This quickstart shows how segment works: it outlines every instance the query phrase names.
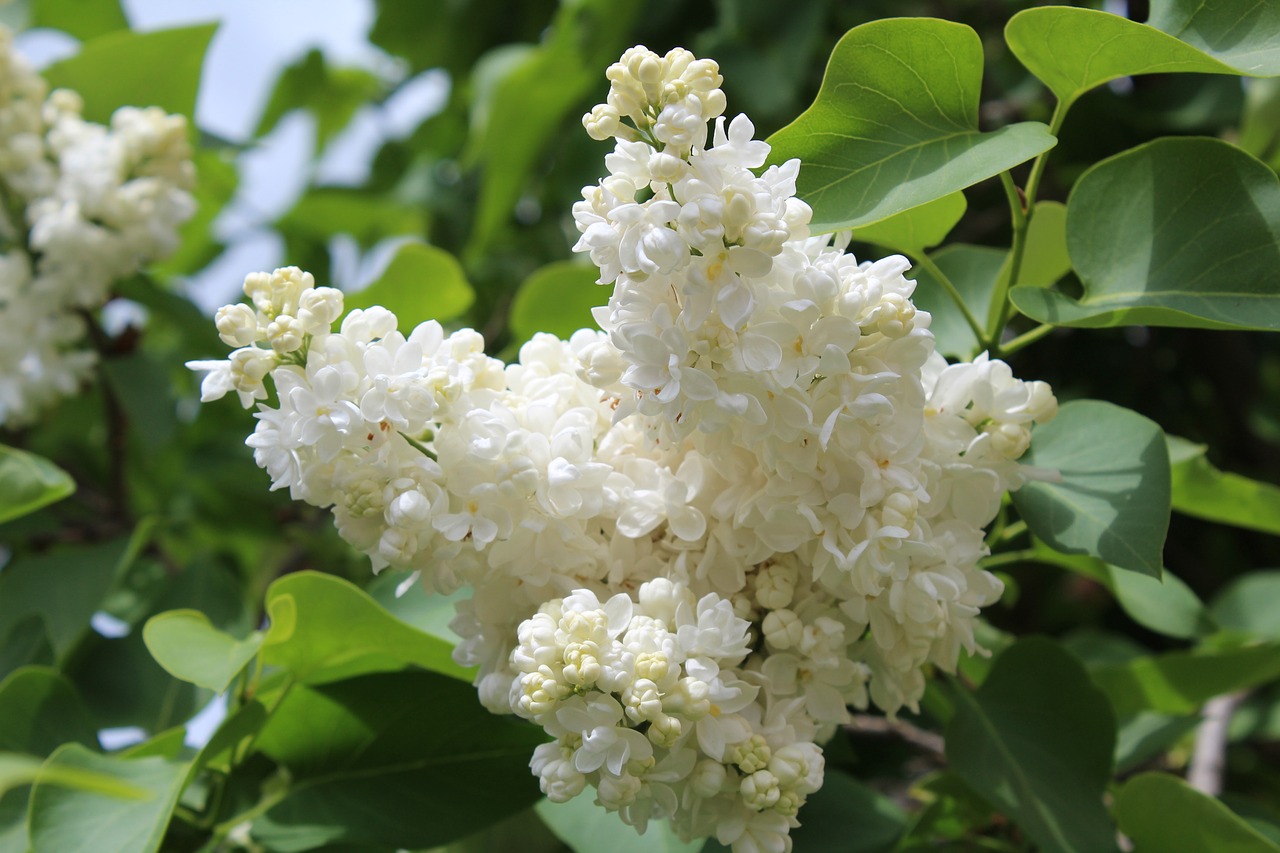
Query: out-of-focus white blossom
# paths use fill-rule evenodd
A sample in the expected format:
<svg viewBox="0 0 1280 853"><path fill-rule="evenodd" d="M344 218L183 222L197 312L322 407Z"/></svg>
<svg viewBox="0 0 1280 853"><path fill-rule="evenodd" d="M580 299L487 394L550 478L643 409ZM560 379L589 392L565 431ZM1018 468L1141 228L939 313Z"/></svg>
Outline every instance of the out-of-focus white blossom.
<svg viewBox="0 0 1280 853"><path fill-rule="evenodd" d="M83 346L86 329L81 311L96 311L108 297L111 284L170 254L177 247L178 227L194 213L194 173L184 118L155 109L120 108L107 128L83 119L80 96L64 89L48 93L46 84L13 49L11 32L0 26L0 229L0 389L0 426L18 426L33 420L46 405L74 392L96 361L93 351ZM233 346L249 343L234 316L220 318L219 330ZM228 375L215 378L207 388L231 384Z"/></svg>
<svg viewBox="0 0 1280 853"><path fill-rule="evenodd" d="M739 852L787 850L803 803L823 782L822 742L848 717L848 707L916 708L928 666L953 671L961 652L982 653L974 638L975 619L1003 590L977 563L987 552L982 536L1004 493L1034 474L1018 464L1034 424L1052 418L1057 404L1045 383L1018 381L1004 363L985 357L952 366L935 353L929 315L914 307L902 257L858 263L837 239L808 236L809 207L795 197L796 161L762 170L769 149L743 115L726 123L717 67L678 48L663 57L637 46L609 69L610 96L583 119L592 137L617 139L607 175L574 206L581 252L589 253L613 296L595 313L603 332L579 331L567 341L537 334L508 366L486 356L478 333L425 323L404 337L384 308L351 312L334 331L341 297L294 269L251 275L244 286L249 303L219 311L218 330L235 350L227 362L200 362L203 400L234 390L248 407L274 382L279 407L260 406L251 446L276 487L333 512L341 534L374 561L415 571L432 591L474 590L456 606L457 660L477 667L481 700L492 710L532 719L555 739L536 750L530 765L548 797L561 802L593 788L599 802L642 831L652 817L666 817L684 838L713 835Z"/></svg>

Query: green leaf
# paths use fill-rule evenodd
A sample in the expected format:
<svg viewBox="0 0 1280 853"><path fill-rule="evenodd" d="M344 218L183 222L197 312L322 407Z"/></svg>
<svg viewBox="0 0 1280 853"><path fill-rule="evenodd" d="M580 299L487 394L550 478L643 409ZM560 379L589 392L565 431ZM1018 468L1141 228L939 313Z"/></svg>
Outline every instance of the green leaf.
<svg viewBox="0 0 1280 853"><path fill-rule="evenodd" d="M188 766L156 757L129 760L96 754L76 744L66 744L49 757L46 767L94 772L108 775L145 793L147 799L125 800L96 793L53 785L41 779L33 786L29 814L31 841L34 850L56 850L60 853L152 853L159 850L172 813L187 777Z"/></svg>
<svg viewBox="0 0 1280 853"><path fill-rule="evenodd" d="M873 223L852 229L852 239L870 243L895 252L916 255L941 243L964 215L967 205L963 192L956 192Z"/></svg>
<svg viewBox="0 0 1280 853"><path fill-rule="evenodd" d="M1237 474L1222 472L1212 465L1204 455L1207 448L1174 436L1166 436L1170 448L1172 484L1172 506L1178 512L1214 522L1280 535L1280 486L1253 480Z"/></svg>
<svg viewBox="0 0 1280 853"><path fill-rule="evenodd" d="M1145 773L1130 779L1119 792L1116 805L1116 812L1121 831L1131 839L1137 851L1159 851L1163 853L1261 853L1280 851L1280 847L1258 832L1219 801L1192 788L1180 779L1165 773Z"/></svg>
<svg viewBox="0 0 1280 853"><path fill-rule="evenodd" d="M1041 201L1036 204L1026 235L1023 261L1018 280L1020 284L1037 287L1049 287L1071 271L1071 266L1066 237L1067 207L1059 202Z"/></svg>
<svg viewBox="0 0 1280 853"><path fill-rule="evenodd" d="M99 608L129 556L127 540L116 540L89 546L57 548L39 556L17 559L0 573L0 637L9 634L18 623L33 613L40 615L59 661L64 660L88 630L90 617Z"/></svg>
<svg viewBox="0 0 1280 853"><path fill-rule="evenodd" d="M1073 326L1155 325L1212 328L1280 329L1280 295L1274 285L1275 270L1280 266L1280 180L1272 170L1235 146L1212 138L1162 138L1097 163L1078 180L1069 198L1067 227L1070 256L1086 290L1079 301L1052 289L1014 287L1010 295L1019 311L1042 322Z"/></svg>
<svg viewBox="0 0 1280 853"><path fill-rule="evenodd" d="M381 94L384 88L378 77L366 70L358 68L330 68L320 49L312 49L300 60L281 72L254 135L260 138L273 130L286 113L302 108L315 116L317 127L317 147L322 150L329 141L348 124L358 108Z"/></svg>
<svg viewBox="0 0 1280 853"><path fill-rule="evenodd" d="M980 37L968 26L929 18L877 20L850 30L834 48L816 100L798 119L769 138L774 163L799 157L798 195L813 207L812 231L822 233L872 223L956 192L1009 169L1051 148L1057 142L1043 123L1025 122L982 134L977 128L983 61Z"/></svg>
<svg viewBox="0 0 1280 853"><path fill-rule="evenodd" d="M1236 578L1216 596L1211 607L1211 613L1221 627L1270 639L1280 640L1280 583L1280 570L1252 572Z"/></svg>
<svg viewBox="0 0 1280 853"><path fill-rule="evenodd" d="M283 699L257 741L258 748L290 771L293 781L282 801L253 823L253 836L268 849L284 853L344 842L417 849L448 843L528 806L539 797L537 782L528 771L529 755L546 737L536 726L489 714L480 706L472 686L429 672L409 670L367 675L314 687L295 686Z"/></svg>
<svg viewBox="0 0 1280 853"><path fill-rule="evenodd" d="M15 672L0 683L0 751L26 753L44 758L63 743L72 742L96 748L98 744L95 726L73 686L55 671L41 667L26 667Z"/></svg>
<svg viewBox="0 0 1280 853"><path fill-rule="evenodd" d="M1124 570L1083 554L1069 555L1054 550L1038 539L1033 546L1035 561L1074 571L1107 587L1128 616L1144 627L1170 637L1189 638L1211 635L1219 628L1197 595L1180 579L1164 568L1159 578Z"/></svg>
<svg viewBox="0 0 1280 853"><path fill-rule="evenodd" d="M945 247L931 256L937 266L954 285L975 317L985 317L990 308L996 282L1008 252L990 247L954 244ZM937 351L944 355L968 360L985 348L977 339L952 298L927 269L917 266L909 273L918 283L913 299L915 304L933 315L930 329L935 337Z"/></svg>
<svg viewBox="0 0 1280 853"><path fill-rule="evenodd" d="M344 297L347 310L381 305L397 315L400 329L407 334L420 323L432 319L446 321L462 315L473 303L475 295L459 262L447 251L416 241L402 244L381 276L366 288Z"/></svg>
<svg viewBox="0 0 1280 853"><path fill-rule="evenodd" d="M0 523L21 517L70 496L76 489L74 480L64 471L49 460L28 452L0 444Z"/></svg>
<svg viewBox="0 0 1280 853"><path fill-rule="evenodd" d="M957 690L957 709L946 731L947 758L953 771L976 791L1011 817L1043 851L1114 851L1114 831L1101 800L1110 776L1115 738L1115 720L1105 696L1094 686L1080 663L1048 639L1034 637L1019 641L1001 654L979 691Z"/></svg>
<svg viewBox="0 0 1280 853"><path fill-rule="evenodd" d="M111 32L128 29L128 23L118 0L33 0L30 4L30 27L47 27L59 29L81 41L86 41Z"/></svg>
<svg viewBox="0 0 1280 853"><path fill-rule="evenodd" d="M642 5L635 0L584 0L561 4L543 42L505 70L484 99L477 97L475 125L465 160L482 171L482 181L475 220L465 256L470 261L490 249L506 225L539 157L552 143L565 118L578 107L587 94L602 83L602 69L618 55L627 43L629 27ZM580 127L570 132L582 133Z"/></svg>
<svg viewBox="0 0 1280 853"><path fill-rule="evenodd" d="M1183 3L1193 13L1179 14L1176 0L1153 2L1151 25L1138 23L1110 13L1071 7L1044 7L1021 11L1008 22L1004 35L1014 55L1052 90L1065 111L1083 93L1119 77L1157 73L1184 72L1265 76L1280 73L1280 52L1274 45L1280 34L1280 15L1261 12L1261 26L1248 26L1241 18L1242 10L1229 4ZM1232 46L1220 52L1213 44ZM1255 8L1268 9L1264 3Z"/></svg>
<svg viewBox="0 0 1280 853"><path fill-rule="evenodd" d="M1132 411L1105 402L1082 400L1063 405L1054 421L1036 428L1030 448L1022 463L1060 472L1061 482L1031 481L1013 494L1013 502L1033 533L1057 550L1070 554L1084 553L1121 568L1159 577L1170 506L1169 461L1162 430L1152 421Z"/></svg>
<svg viewBox="0 0 1280 853"><path fill-rule="evenodd" d="M1125 718L1143 711L1152 711L1167 714L1186 714L1198 709L1202 703L1215 696L1255 686L1280 676L1280 643L1272 642L1253 646L1221 648L1201 648L1139 658L1119 664L1100 665L1092 670L1093 681L1109 696L1118 717Z"/></svg>
<svg viewBox="0 0 1280 853"><path fill-rule="evenodd" d="M512 337L519 342L527 341L539 332L548 332L566 341L576 330L584 328L599 329L590 310L606 303L609 297L609 288L596 284L599 272L597 268L568 261L561 261L546 265L536 271L524 281L514 298L509 319Z"/></svg>
<svg viewBox="0 0 1280 853"><path fill-rule="evenodd" d="M11 753L0 753L0 798L9 791L35 782L72 788L83 791L94 792L121 798L142 799L148 796L145 790L108 774L54 765L46 766L43 760L31 756Z"/></svg>
<svg viewBox="0 0 1280 853"><path fill-rule="evenodd" d="M1149 712L1141 712L1130 717L1120 725L1117 733L1116 756L1116 771L1122 773L1129 771L1167 751L1201 724L1202 718L1197 714L1182 716L1174 716Z"/></svg>
<svg viewBox="0 0 1280 853"><path fill-rule="evenodd" d="M336 188L313 189L302 196L294 207L277 222L277 228L284 233L295 233L315 240L326 241L333 235L343 233L351 235L366 250L387 237L405 236L420 237L426 230L427 225L421 210L386 197L364 191Z"/></svg>
<svg viewBox="0 0 1280 853"><path fill-rule="evenodd" d="M1167 636L1187 639L1210 635L1218 627L1199 598L1183 581L1164 568L1159 578L1120 569L1113 566L1106 566L1111 588L1122 608L1137 623Z"/></svg>
<svg viewBox="0 0 1280 853"><path fill-rule="evenodd" d="M637 834L634 828L625 824L618 815L595 803L592 796L585 793L565 803L554 803L546 799L540 800L534 808L546 826L575 853L593 853L600 848L601 839L609 839L609 853L696 853L703 848L704 839L682 842L665 819L652 820L643 835Z"/></svg>
<svg viewBox="0 0 1280 853"><path fill-rule="evenodd" d="M828 767L821 790L809 796L801 812L801 826L791 832L796 850L800 853L883 853L893 849L906 830L906 816L891 800L846 773Z"/></svg>
<svg viewBox="0 0 1280 853"><path fill-rule="evenodd" d="M84 100L84 118L99 123L109 123L112 113L121 105L157 106L171 113L193 116L205 51L216 29L215 24L143 33L115 32L87 41L78 55L50 66L43 74L51 86L75 89Z"/></svg>
<svg viewBox="0 0 1280 853"><path fill-rule="evenodd" d="M271 622L262 647L263 662L288 669L297 679L314 682L327 681L362 673L397 669L410 664L470 682L474 671L457 665L451 657L452 645L397 620L356 586L340 578L309 571L292 574L275 581L267 591L266 606Z"/></svg>
<svg viewBox="0 0 1280 853"><path fill-rule="evenodd" d="M18 620L6 634L0 637L0 679L4 678L21 667L27 665L51 665L55 663L55 654L44 625L44 621L39 613L30 613Z"/></svg>
<svg viewBox="0 0 1280 853"><path fill-rule="evenodd" d="M68 667L68 675L75 683L98 724L102 726L137 726L149 733L159 733L182 723L213 697L209 691L175 679L158 664L147 649L140 631L134 631L125 637L109 639L93 636L73 658Z"/></svg>
<svg viewBox="0 0 1280 853"><path fill-rule="evenodd" d="M222 693L257 653L263 642L263 633L255 632L246 640L241 641L215 628L205 614L196 610L176 610L153 616L145 625L143 635L147 648L164 669L177 678Z"/></svg>
<svg viewBox="0 0 1280 853"><path fill-rule="evenodd" d="M1231 4L1211 3L1204 0L1158 0L1151 4L1150 25L1169 33L1230 65L1242 73L1270 76L1280 74L1280 10L1274 3L1262 2L1243 7Z"/></svg>

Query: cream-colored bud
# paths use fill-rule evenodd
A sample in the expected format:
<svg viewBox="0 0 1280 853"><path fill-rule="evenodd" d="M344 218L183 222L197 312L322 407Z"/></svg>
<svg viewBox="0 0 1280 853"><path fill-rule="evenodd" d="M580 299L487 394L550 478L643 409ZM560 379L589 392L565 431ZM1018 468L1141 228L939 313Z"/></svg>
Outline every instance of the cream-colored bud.
<svg viewBox="0 0 1280 853"><path fill-rule="evenodd" d="M773 610L765 617L762 627L766 641L773 647L780 650L792 648L800 644L804 635L804 624L794 612L788 609Z"/></svg>
<svg viewBox="0 0 1280 853"><path fill-rule="evenodd" d="M263 331L260 327L254 310L244 303L239 303L220 307L215 316L215 324L221 339L230 346L237 347L249 346L263 338Z"/></svg>

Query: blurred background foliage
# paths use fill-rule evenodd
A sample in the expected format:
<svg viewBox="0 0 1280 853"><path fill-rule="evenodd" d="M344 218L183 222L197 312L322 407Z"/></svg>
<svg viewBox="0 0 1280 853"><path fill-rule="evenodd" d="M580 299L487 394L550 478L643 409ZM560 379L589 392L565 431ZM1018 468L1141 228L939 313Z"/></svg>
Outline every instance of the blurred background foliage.
<svg viewBox="0 0 1280 853"><path fill-rule="evenodd" d="M129 726L146 738L186 722L214 693L171 677L147 652L140 627L154 613L186 607L202 610L216 627L242 638L262 622L269 583L304 568L349 578L411 621L439 622L438 608L395 597L334 533L327 513L270 492L244 444L247 417L231 402L198 408L196 381L181 364L224 353L208 315L183 285L219 259L225 236L211 226L235 196L244 158L292 113L305 110L316 122L306 187L292 207L269 224L282 240L283 262L311 270L319 282L419 290L398 308L406 323L437 315L484 331L492 353L509 357L534 330L566 332L590 322L588 309L608 295L588 286L595 273L572 258L572 204L602 173L606 146L588 139L578 120L605 92L603 69L628 46L642 43L660 52L679 45L720 62L730 114L747 113L763 139L811 104L833 45L850 27L882 17L933 16L969 24L981 35L986 55L981 121L984 131L1026 119L1048 121L1053 99L1007 50L1001 32L1012 13L1035 4L1008 0L792 0L653 0L377 0L369 41L387 55L381 68L346 67L314 49L280 73L248 143L196 132L200 214L186 226L182 250L159 267L120 285L118 296L143 306L151 319L102 336L100 379L27 430L0 434L0 441L57 460L79 484L73 498L0 527L6 565L0 573L0 680L23 665L52 665L76 687L93 730ZM1280 484L1280 346L1275 335L1127 326L1102 330L1061 329L1010 358L1017 376L1049 380L1060 399L1102 398L1136 410L1174 434L1207 446L1214 467ZM1076 105L1050 160L1040 197L1062 202L1083 170L1098 160L1164 134L1228 138L1274 168L1280 165L1280 88L1275 81L1191 74L1129 77L1086 94ZM995 631L1057 635L1087 663L1185 646L1181 639L1140 627L1117 603L1104 580L1040 563L1002 564L1010 592L988 615ZM888 850L897 839L895 809L920 807L908 788L939 764L936 746L866 729L840 735L829 751L830 767L848 770L869 787L846 792L835 773L826 793L864 799L864 832L883 831ZM1211 601L1243 574L1280 565L1280 514L1247 531L1176 514L1165 550L1165 565L1204 601ZM392 98L431 71L444 97L437 113L381 143L363 182L326 183L315 166L355 119ZM1268 815L1280 798L1280 695L1274 685L1253 695L1235 722L1227 782L1245 813ZM946 777L932 782L931 838L1004 850L1025 849L1025 840L977 799ZM120 32L129 18L113 0L25 0L2 9L10 25L57 28L85 42ZM947 242L1007 247L1009 215L998 179L968 189L969 212ZM527 811L460 851L517 838L525 850L556 849L560 843ZM1186 759L1186 729L1167 737L1134 767L1164 766ZM0 801L1 850L8 850L26 795L17 789ZM175 823L172 849L197 849L204 836ZM1106 3L1106 10L1144 21L1147 3ZM837 815L811 823L837 830L843 800L826 800ZM241 774L259 783L267 771L254 765Z"/></svg>

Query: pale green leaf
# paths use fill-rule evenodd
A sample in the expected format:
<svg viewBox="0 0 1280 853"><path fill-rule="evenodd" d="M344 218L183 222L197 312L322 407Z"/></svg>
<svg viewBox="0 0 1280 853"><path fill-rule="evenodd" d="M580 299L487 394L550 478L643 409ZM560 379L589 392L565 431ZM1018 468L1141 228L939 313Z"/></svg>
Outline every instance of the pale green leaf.
<svg viewBox="0 0 1280 853"><path fill-rule="evenodd" d="M1083 93L1119 77L1156 73L1187 72L1218 74L1268 75L1280 73L1280 52L1274 45L1280 34L1280 14L1264 12L1254 26L1242 26L1241 9L1228 3L1187 3L1202 14L1181 14L1173 0L1152 3L1152 25L1135 22L1111 13L1072 7L1044 7L1024 10L1013 17L1006 26L1005 38L1016 57L1052 90L1066 109ZM1217 33L1218 29L1231 29L1231 33Z"/></svg>
<svg viewBox="0 0 1280 853"><path fill-rule="evenodd" d="M1280 643L1270 642L1253 646L1218 648L1200 648L1140 658L1122 663L1096 666L1091 673L1096 684L1109 696L1118 716L1124 718L1143 711L1152 711L1167 714L1186 714L1198 709L1202 703L1215 696L1255 686L1280 677Z"/></svg>
<svg viewBox="0 0 1280 853"><path fill-rule="evenodd" d="M4 445L0 445L0 523L21 517L67 497L75 492L75 482L68 474L49 460L31 453Z"/></svg>
<svg viewBox="0 0 1280 853"><path fill-rule="evenodd" d="M367 287L344 298L348 310L381 305L397 315L401 331L407 334L420 323L432 319L446 321L462 315L473 303L475 295L460 264L448 251L412 240L401 245L383 273Z"/></svg>
<svg viewBox="0 0 1280 853"><path fill-rule="evenodd" d="M869 224L951 194L1007 170L1051 148L1057 142L1042 123L1024 122L982 134L977 125L983 63L982 45L975 31L961 24L926 18L872 21L847 32L834 49L815 103L791 124L770 137L772 163L799 157L798 195L813 207L812 231L820 233Z"/></svg>
<svg viewBox="0 0 1280 853"><path fill-rule="evenodd" d="M1213 139L1164 137L1096 164L1078 180L1069 198L1067 228L1070 257L1086 289L1079 301L1057 291L1034 287L1014 287L1010 295L1018 310L1041 322L1073 326L1157 325L1213 328L1280 329L1280 293L1274 283L1280 264L1280 180L1272 170L1231 144Z"/></svg>
<svg viewBox="0 0 1280 853"><path fill-rule="evenodd" d="M1218 800L1192 788L1180 779L1166 773L1145 773L1130 779L1118 793L1116 812L1121 831L1133 842L1137 851L1157 851L1165 853L1276 853L1280 847L1262 835Z"/></svg>
<svg viewBox="0 0 1280 853"><path fill-rule="evenodd" d="M1038 287L1049 287L1071 271L1071 263L1068 251L1066 232L1067 210L1066 205L1053 201L1040 201L1036 205L1026 233L1023 261L1018 279L1019 284Z"/></svg>
<svg viewBox="0 0 1280 853"><path fill-rule="evenodd" d="M598 268L566 261L550 263L536 271L522 284L513 301L509 321L513 338L520 343L526 341L539 332L547 332L566 340L577 330L583 328L598 329L590 310L608 302L610 288L595 284L599 274Z"/></svg>
<svg viewBox="0 0 1280 853"><path fill-rule="evenodd" d="M1222 628L1280 641L1280 570L1250 572L1235 579L1214 598L1211 607L1211 613Z"/></svg>
<svg viewBox="0 0 1280 853"><path fill-rule="evenodd" d="M651 821L644 835L637 834L633 828L624 824L615 812L610 812L594 802L591 796L579 796L566 803L555 803L542 798L534 808L547 827L575 853L594 853L599 847L601 839L609 839L609 853L696 853L703 848L704 839L682 842L664 819Z"/></svg>
<svg viewBox="0 0 1280 853"><path fill-rule="evenodd" d="M1035 429L1031 447L1021 462L1059 473L1061 481L1032 480L1012 495L1015 504L1034 535L1066 554L1087 554L1121 568L1159 578L1170 510L1169 460L1162 430L1154 422L1132 411L1105 402L1082 400L1064 404L1054 420Z"/></svg>
<svg viewBox="0 0 1280 853"><path fill-rule="evenodd" d="M956 192L873 223L852 229L852 239L871 243L894 252L916 255L941 243L964 215L967 205L963 192Z"/></svg>
<svg viewBox="0 0 1280 853"><path fill-rule="evenodd" d="M956 690L957 706L946 733L947 757L952 770L977 792L1008 815L1043 851L1114 851L1114 832L1101 799L1111 774L1116 722L1105 697L1094 687L1081 664L1046 638L1032 638L1019 641L1001 654L979 691Z"/></svg>
<svg viewBox="0 0 1280 853"><path fill-rule="evenodd" d="M217 692L224 691L236 676L255 656L263 641L262 632L255 632L242 641L215 628L203 612L189 609L164 612L149 619L144 628L143 635L147 648L164 669L177 678Z"/></svg>
<svg viewBox="0 0 1280 853"><path fill-rule="evenodd" d="M470 682L473 672L452 661L452 645L400 622L355 585L336 577L308 571L291 574L274 582L266 593L266 608L271 621L261 652L265 663L287 669L298 679L315 682L415 665Z"/></svg>
<svg viewBox="0 0 1280 853"><path fill-rule="evenodd" d="M77 744L67 744L52 754L45 766L50 769L90 772L109 776L139 793L139 798L126 800L100 793L63 787L40 778L32 788L29 817L32 849L69 853L154 853L159 850L174 808L187 778L188 766L157 757L126 759L96 754Z"/></svg>
<svg viewBox="0 0 1280 853"><path fill-rule="evenodd" d="M1280 535L1280 486L1254 480L1235 473L1224 473L1212 465L1205 456L1206 447L1172 436L1167 436L1171 455L1172 506L1178 512L1218 523Z"/></svg>
<svg viewBox="0 0 1280 853"><path fill-rule="evenodd" d="M84 117L93 122L108 123L114 110L124 105L161 107L168 112L193 116L205 51L216 29L216 24L142 33L126 31L113 32L85 42L79 54L50 66L43 74L51 86L74 89L84 99Z"/></svg>

